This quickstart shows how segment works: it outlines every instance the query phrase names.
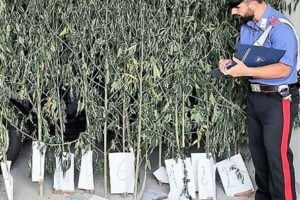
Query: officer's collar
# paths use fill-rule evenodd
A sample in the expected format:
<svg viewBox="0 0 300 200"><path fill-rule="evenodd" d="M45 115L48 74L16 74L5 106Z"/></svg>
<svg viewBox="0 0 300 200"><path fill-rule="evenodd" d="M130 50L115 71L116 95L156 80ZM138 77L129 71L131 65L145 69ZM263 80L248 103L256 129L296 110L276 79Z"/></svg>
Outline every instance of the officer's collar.
<svg viewBox="0 0 300 200"><path fill-rule="evenodd" d="M269 23L269 18L271 17L272 7L269 5L268 4L264 12L262 17L261 17L259 21L255 22L257 21L252 20L248 21L247 24L247 25L252 27L258 30L258 28L262 29L264 31L268 27Z"/></svg>

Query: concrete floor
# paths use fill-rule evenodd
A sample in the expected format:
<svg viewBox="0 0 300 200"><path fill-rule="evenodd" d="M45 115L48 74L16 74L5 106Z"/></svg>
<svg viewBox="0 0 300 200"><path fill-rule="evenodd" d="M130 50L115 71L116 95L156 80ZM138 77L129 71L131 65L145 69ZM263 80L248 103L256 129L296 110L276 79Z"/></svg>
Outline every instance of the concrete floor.
<svg viewBox="0 0 300 200"><path fill-rule="evenodd" d="M14 200L26 200L30 199L33 200L40 199L38 195L38 187L37 183L32 183L29 174L30 170L28 166L28 162L31 156L31 144L28 142L23 145L23 146L19 157L12 169L12 174L14 178ZM66 195L57 195L52 193L53 180L51 175L46 174L45 179L45 194L43 199L54 200L87 200L91 198L92 194L87 194L80 190L76 190L75 194L70 196ZM296 179L300 181L300 129L294 131L292 136L291 147L294 152L295 159L294 163L296 171ZM156 180L150 172L147 176L146 186L144 191L152 190L167 194L169 190L169 186L165 184L161 186L158 185ZM231 198L226 196L219 180L217 180L217 200L234 200L232 199L242 200L244 199L251 200L255 199L253 194L250 198ZM103 178L98 174L95 175L95 181L96 195L103 196ZM6 194L3 181L2 175L0 175L0 200L7 200ZM251 160L247 160L246 164L253 183L254 183L254 171L253 166ZM128 199L132 199L132 195L127 198L123 198L118 195L111 195L107 198L111 200ZM248 149L244 150L244 154L249 154ZM76 173L75 180L78 180L78 173ZM148 200L145 196L142 200ZM300 193L299 196L298 200L300 200ZM156 164L151 163L155 166ZM77 185L77 182L74 183ZM152 156L156 157L155 155Z"/></svg>

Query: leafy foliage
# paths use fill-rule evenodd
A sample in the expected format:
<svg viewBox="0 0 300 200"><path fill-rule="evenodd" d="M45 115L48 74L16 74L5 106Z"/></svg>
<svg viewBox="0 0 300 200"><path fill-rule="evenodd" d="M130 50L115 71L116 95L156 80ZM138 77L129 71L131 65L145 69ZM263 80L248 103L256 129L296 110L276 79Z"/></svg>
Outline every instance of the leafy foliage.
<svg viewBox="0 0 300 200"><path fill-rule="evenodd" d="M239 145L246 142L244 118L244 101L245 87L242 80L234 79L215 79L208 74L221 57L230 57L233 46L238 39L238 22L231 17L225 5L226 0L207 1L185 0L135 0L131 1L117 0L106 1L86 0L41 0L6 1L0 0L1 25L0 37L1 99L7 99L12 95L29 100L33 105L33 110L37 115L38 124L31 138L45 142L56 149L56 154L69 150L72 143L66 143L63 136L66 118L66 102L62 100L60 89L68 89L71 99L79 102L78 112L84 110L87 118L87 128L74 143L76 151L91 149L103 153L105 170L107 166L107 153L114 151L128 151L132 146L137 154L137 167L144 161L154 148L160 147L160 162L164 153L168 157L178 157L184 155L186 149L194 145L216 156L226 156L239 151ZM1 116L7 119L22 131L21 122L15 123L9 112L2 112L10 109L7 104L1 103ZM282 9L290 9L297 1L286 6L285 2L280 0L271 0L270 3ZM55 136L49 136L49 121L55 125ZM3 78L10 78L9 83L4 83ZM33 120L34 116L30 116L28 120Z"/></svg>

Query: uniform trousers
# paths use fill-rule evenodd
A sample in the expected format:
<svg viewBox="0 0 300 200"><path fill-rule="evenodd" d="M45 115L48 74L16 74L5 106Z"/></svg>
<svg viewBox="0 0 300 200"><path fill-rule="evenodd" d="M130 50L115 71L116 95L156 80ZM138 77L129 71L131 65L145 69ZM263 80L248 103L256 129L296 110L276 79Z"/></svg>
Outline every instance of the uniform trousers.
<svg viewBox="0 0 300 200"><path fill-rule="evenodd" d="M255 200L296 200L295 181L293 163L293 155L291 150L289 147L293 123L298 111L299 94L297 87L290 88L291 98L283 98L277 93L249 92L247 99L247 128L249 139L249 145L255 169L255 180L258 187L255 196Z"/></svg>

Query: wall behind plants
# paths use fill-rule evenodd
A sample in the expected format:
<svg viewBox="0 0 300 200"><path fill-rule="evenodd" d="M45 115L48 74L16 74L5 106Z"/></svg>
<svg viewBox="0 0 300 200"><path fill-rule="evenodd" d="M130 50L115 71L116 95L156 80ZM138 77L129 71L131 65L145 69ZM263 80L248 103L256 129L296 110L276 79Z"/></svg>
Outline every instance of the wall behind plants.
<svg viewBox="0 0 300 200"><path fill-rule="evenodd" d="M32 120L36 125L31 138L45 142L54 149L57 154L71 149L69 145L74 144L76 151L91 148L101 156L98 162L104 169L104 174L107 174L107 153L115 151L128 151L132 146L136 154L137 175L141 163L145 161L149 164L148 157L154 148L158 148L161 155L166 158L183 156L188 147L195 146L202 151L212 152L215 156L225 157L239 151L239 145L246 142L244 119L244 93L246 88L241 79L214 79L208 73L215 68L220 57L230 57L232 48L238 39L238 21L231 18L223 0L209 1L185 0L134 0L130 1L118 0L102 1L88 0L36 0L8 1L0 0L0 54L1 80L9 77L9 83L3 84L5 94L0 97L5 99L14 94L20 99L27 99L33 104L32 113L27 119L14 117L4 111L4 117L27 135L26 127L22 126L25 120ZM87 128L74 143L66 143L63 136L67 116L65 112L67 102L62 99L62 90L70 93L69 101L79 101L78 111L85 111L87 119ZM274 0L269 2L277 7L284 8L284 1ZM54 136L50 136L50 127L53 127ZM8 108L7 104L1 104L3 110Z"/></svg>

